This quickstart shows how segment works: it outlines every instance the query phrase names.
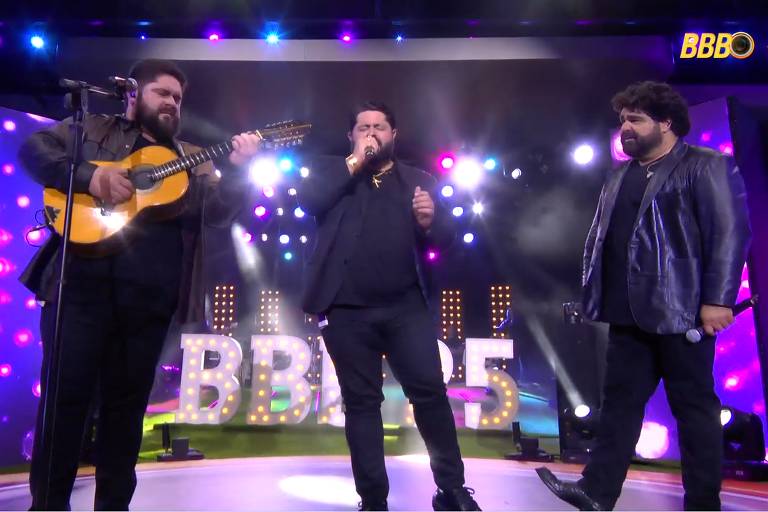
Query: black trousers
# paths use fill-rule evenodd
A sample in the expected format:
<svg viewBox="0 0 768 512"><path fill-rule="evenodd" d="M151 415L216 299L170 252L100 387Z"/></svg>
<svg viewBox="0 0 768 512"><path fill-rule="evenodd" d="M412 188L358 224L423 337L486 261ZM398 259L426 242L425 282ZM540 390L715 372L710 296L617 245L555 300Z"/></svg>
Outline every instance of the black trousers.
<svg viewBox="0 0 768 512"><path fill-rule="evenodd" d="M386 355L390 367L413 407L415 423L426 445L435 482L440 488L449 489L462 486L464 482L464 473L454 420L443 382L435 331L428 310L419 294L413 294L411 299L389 307L352 308L338 307L331 309L327 315L328 325L321 330L327 349L334 363L341 389L345 415L345 432L351 455L353 473L358 494L365 500L376 501L386 499L389 487L385 466L381 404L383 400L382 355Z"/></svg>
<svg viewBox="0 0 768 512"><path fill-rule="evenodd" d="M595 499L605 507L613 508L618 498L640 435L646 404L662 378L670 406L677 423L680 447L683 485L685 491L684 504L685 510L719 510L720 504L719 495L722 477L722 450L723 440L719 414L720 402L714 391L713 370L715 339L707 336L698 344L689 343L683 335L660 335L647 333L636 327L611 326L610 330L604 391L596 445L590 461L584 470L580 485Z"/></svg>
<svg viewBox="0 0 768 512"><path fill-rule="evenodd" d="M50 471L50 488L47 504L43 503L44 462L41 449L42 421L41 409L48 383L42 382L43 395L38 413L30 475L30 488L33 500L32 509L68 510L70 497L76 475L89 406L95 398L98 408L95 448L96 479L95 510L127 510L136 485L135 467L142 439L143 419L159 356L173 312L173 304L160 304L155 300L158 295L149 288L102 278L97 275L77 275L77 266L74 271L65 295L59 394L52 445L53 450ZM42 375L45 380L50 358L50 346L54 335L55 303L44 305L41 316L41 332L44 348Z"/></svg>

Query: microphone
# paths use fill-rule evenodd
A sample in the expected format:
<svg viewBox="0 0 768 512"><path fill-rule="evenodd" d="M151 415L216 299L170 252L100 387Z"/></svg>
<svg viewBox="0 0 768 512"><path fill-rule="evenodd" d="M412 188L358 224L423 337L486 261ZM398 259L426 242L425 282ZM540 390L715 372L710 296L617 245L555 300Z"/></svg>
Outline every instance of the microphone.
<svg viewBox="0 0 768 512"><path fill-rule="evenodd" d="M370 158L374 156L375 155L375 151L373 147L371 146L367 146L364 151L365 156L366 158Z"/></svg>
<svg viewBox="0 0 768 512"><path fill-rule="evenodd" d="M111 99L123 100L126 93L132 93L138 90L138 84L134 78L124 78L116 76L110 76L109 80L113 85L112 89L93 85L83 81L63 78L59 81L60 87L73 91L85 91Z"/></svg>
<svg viewBox="0 0 768 512"><path fill-rule="evenodd" d="M138 85L137 81L133 78L125 78L118 76L110 76L108 79L110 83L114 84L115 92L121 96L127 93L135 93L138 89Z"/></svg>
<svg viewBox="0 0 768 512"><path fill-rule="evenodd" d="M754 306L758 301L758 295L755 295L737 304L733 308L733 313L735 317L744 311ZM691 343L698 343L705 337L705 329L701 326L696 328L691 329L686 332L686 339Z"/></svg>

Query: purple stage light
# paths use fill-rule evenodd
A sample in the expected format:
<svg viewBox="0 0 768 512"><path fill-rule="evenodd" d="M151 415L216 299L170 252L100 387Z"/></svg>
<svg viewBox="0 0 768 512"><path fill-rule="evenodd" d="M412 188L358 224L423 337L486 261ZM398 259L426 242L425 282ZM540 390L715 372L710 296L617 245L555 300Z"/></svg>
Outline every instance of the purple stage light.
<svg viewBox="0 0 768 512"><path fill-rule="evenodd" d="M33 336L32 332L28 329L20 329L15 333L13 338L14 340L14 344L19 347L22 348L30 344L33 340Z"/></svg>

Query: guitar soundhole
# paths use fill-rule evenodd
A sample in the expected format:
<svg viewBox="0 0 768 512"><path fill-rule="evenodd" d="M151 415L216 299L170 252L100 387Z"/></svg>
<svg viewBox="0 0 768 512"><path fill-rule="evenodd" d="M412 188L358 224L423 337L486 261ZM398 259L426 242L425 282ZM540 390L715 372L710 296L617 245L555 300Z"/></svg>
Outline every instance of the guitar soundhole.
<svg viewBox="0 0 768 512"><path fill-rule="evenodd" d="M157 185L151 178L151 174L154 167L148 166L144 167L138 167L133 169L130 175L130 179L136 189L144 191L151 189Z"/></svg>

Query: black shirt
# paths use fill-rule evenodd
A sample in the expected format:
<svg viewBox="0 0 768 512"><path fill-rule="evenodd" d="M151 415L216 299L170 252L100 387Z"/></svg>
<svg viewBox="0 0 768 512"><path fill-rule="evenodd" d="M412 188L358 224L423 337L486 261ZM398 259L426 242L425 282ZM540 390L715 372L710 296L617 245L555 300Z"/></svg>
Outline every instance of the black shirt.
<svg viewBox="0 0 768 512"><path fill-rule="evenodd" d="M634 159L625 174L619 191L606 235L603 253L602 273L602 286L603 290L601 319L611 324L622 325L634 325L635 323L629 304L628 277L628 248L636 218L650 177L647 171L657 165L658 161L643 167Z"/></svg>
<svg viewBox="0 0 768 512"><path fill-rule="evenodd" d="M127 236L127 242L122 250L113 256L113 273L115 280L126 281L145 289L154 289L160 296L150 298L164 302L175 302L178 298L178 291L180 286L183 245L180 218L158 221L154 221L149 217L140 216L131 223ZM148 146L159 145L139 136L132 150L134 152ZM162 144L166 146L176 152L171 144Z"/></svg>
<svg viewBox="0 0 768 512"><path fill-rule="evenodd" d="M359 236L353 241L341 288L334 301L334 305L383 306L397 302L404 294L418 287L418 278L415 256L415 221L412 210L413 191L408 191L398 172L396 163L391 170L380 178L380 184L376 188L370 176L363 177L364 183L357 186L367 186L367 204L356 204L346 215L364 215Z"/></svg>

